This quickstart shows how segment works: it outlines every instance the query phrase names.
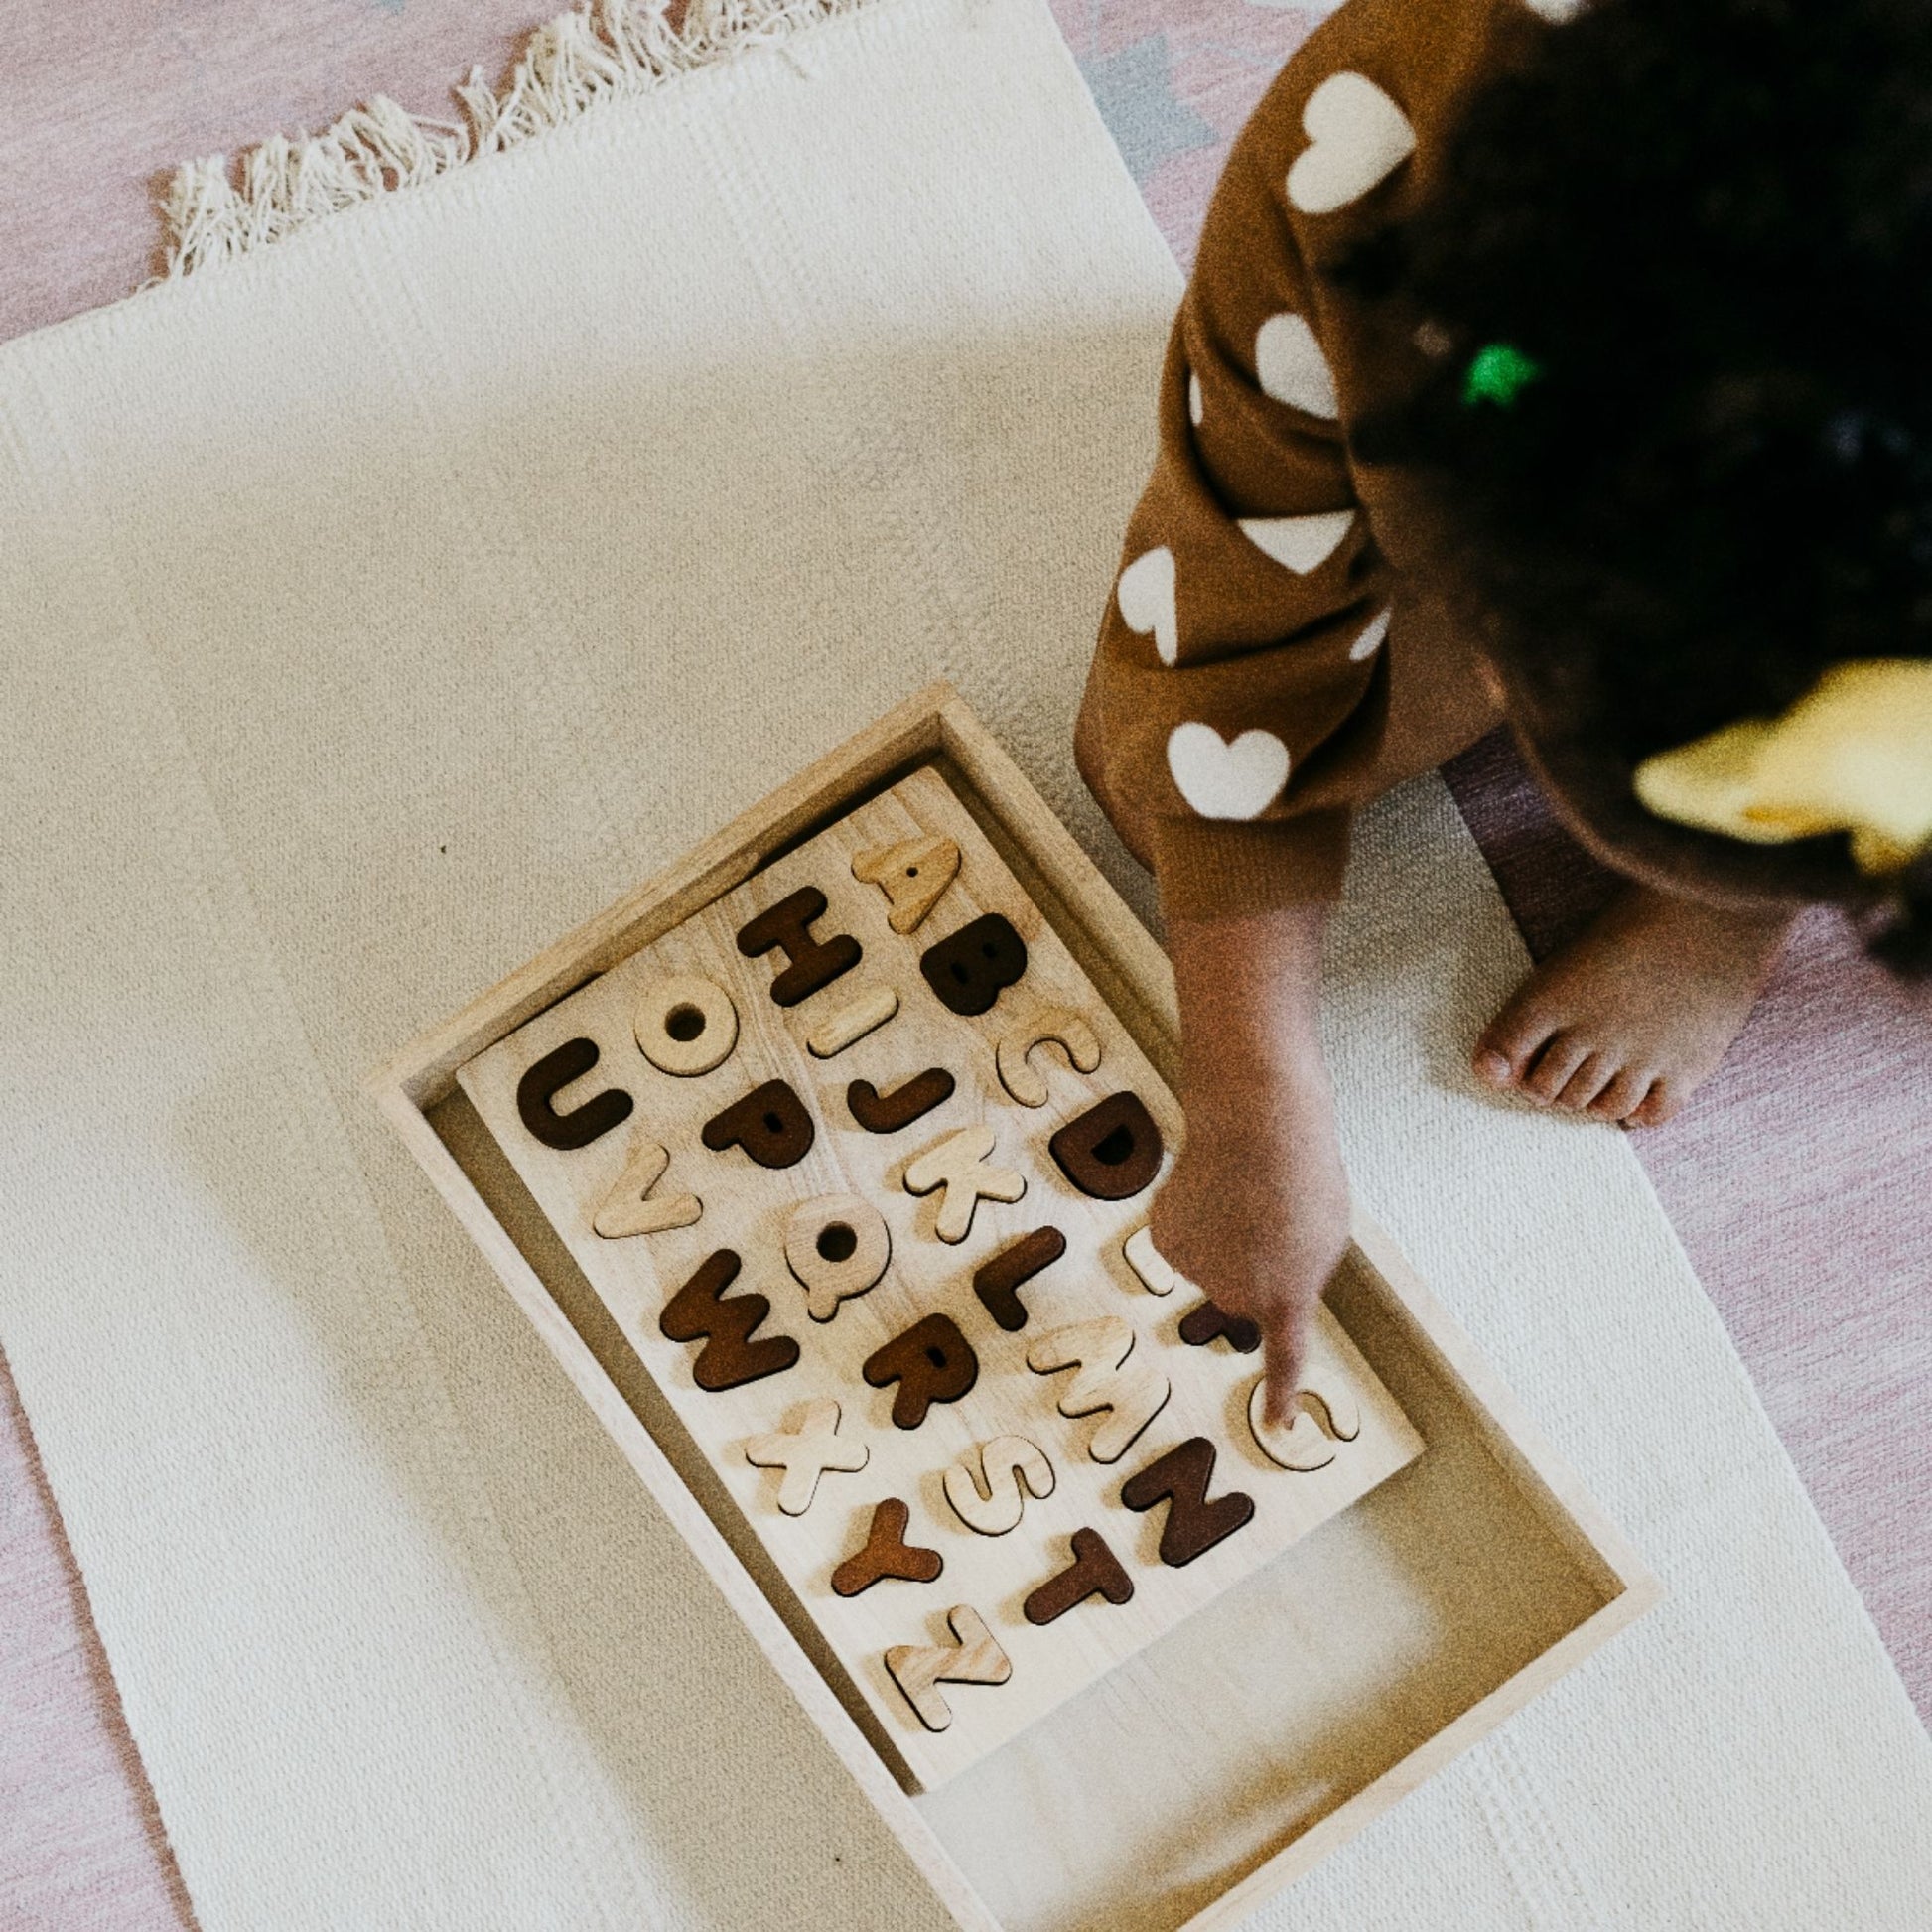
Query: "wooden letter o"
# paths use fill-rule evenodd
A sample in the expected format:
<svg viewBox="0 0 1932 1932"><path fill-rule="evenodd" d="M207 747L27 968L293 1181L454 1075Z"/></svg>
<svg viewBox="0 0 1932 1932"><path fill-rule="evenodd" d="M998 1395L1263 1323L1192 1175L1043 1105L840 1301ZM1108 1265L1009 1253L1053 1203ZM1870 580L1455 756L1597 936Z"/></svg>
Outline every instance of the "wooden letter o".
<svg viewBox="0 0 1932 1932"><path fill-rule="evenodd" d="M640 995L634 1012L633 1029L640 1051L655 1068L677 1077L704 1075L721 1064L733 1052L739 1033L739 1015L728 993L712 979L701 975L672 975L652 981Z"/></svg>

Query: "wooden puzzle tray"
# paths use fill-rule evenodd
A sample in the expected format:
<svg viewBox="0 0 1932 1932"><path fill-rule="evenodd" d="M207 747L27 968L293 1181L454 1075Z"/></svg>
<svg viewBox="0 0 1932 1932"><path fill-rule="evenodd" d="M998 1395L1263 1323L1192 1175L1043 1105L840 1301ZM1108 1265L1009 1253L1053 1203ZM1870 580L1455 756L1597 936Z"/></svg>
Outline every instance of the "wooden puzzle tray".
<svg viewBox="0 0 1932 1932"><path fill-rule="evenodd" d="M1253 1341L1166 1269L1145 1235L1149 1202L1180 1140L1180 1114L1168 1088L943 780L930 768L911 773L458 1069L461 1086L720 1476L922 1786L941 1784L1420 1453L1421 1441L1325 1309L1293 1429L1260 1438L1248 1411L1260 1375Z"/></svg>
<svg viewBox="0 0 1932 1932"><path fill-rule="evenodd" d="M1149 1203L1178 1146L1170 981L1153 944L958 699L943 686L922 694L401 1055L370 1083L385 1111L784 1678L963 1926L1060 1932L1222 1923L1274 1889L1646 1607L1656 1586L1380 1234L1365 1222L1321 1311L1291 1427L1259 1428L1253 1338L1165 1266L1146 1234ZM1109 1834L1184 1801L1199 1810L1179 1845L1185 1883L1144 1851L1145 1888L1124 1895ZM1276 1765L1279 1823L1254 1840L1256 1750ZM1344 1686L1355 1709L1338 1768L1326 1713Z"/></svg>

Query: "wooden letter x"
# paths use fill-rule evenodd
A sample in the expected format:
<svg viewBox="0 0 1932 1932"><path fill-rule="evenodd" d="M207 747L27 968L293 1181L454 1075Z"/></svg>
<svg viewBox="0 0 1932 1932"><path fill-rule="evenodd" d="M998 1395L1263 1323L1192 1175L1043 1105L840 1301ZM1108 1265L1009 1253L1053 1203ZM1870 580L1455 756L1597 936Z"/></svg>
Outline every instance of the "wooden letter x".
<svg viewBox="0 0 1932 1932"><path fill-rule="evenodd" d="M994 1128L981 1124L955 1130L906 1166L903 1177L907 1191L921 1196L943 1186L935 1230L940 1239L952 1245L964 1241L970 1231L977 1202L982 1197L1008 1203L1021 1200L1027 1186L1024 1177L1015 1172L986 1165L997 1141Z"/></svg>
<svg viewBox="0 0 1932 1932"><path fill-rule="evenodd" d="M784 1470L777 1498L780 1511L798 1517L810 1509L820 1478L825 1471L858 1472L870 1461L868 1446L837 1435L842 1410L836 1400L827 1398L805 1403L793 1427L753 1438L745 1446L746 1460L755 1466Z"/></svg>
<svg viewBox="0 0 1932 1932"><path fill-rule="evenodd" d="M1007 1682L1012 1673L1011 1662L976 1610L963 1603L948 1611L948 1625L957 1643L953 1646L899 1645L886 1650L884 1664L908 1700L923 1725L936 1732L948 1728L953 1719L949 1706L936 1687L942 1681L998 1685Z"/></svg>

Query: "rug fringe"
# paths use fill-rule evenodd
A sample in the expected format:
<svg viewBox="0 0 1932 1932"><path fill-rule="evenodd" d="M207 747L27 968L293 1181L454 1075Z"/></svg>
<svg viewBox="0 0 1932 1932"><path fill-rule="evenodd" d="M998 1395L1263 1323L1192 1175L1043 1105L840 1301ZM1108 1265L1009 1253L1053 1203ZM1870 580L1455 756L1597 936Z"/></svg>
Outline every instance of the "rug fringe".
<svg viewBox="0 0 1932 1932"><path fill-rule="evenodd" d="M354 205L440 177L484 155L499 153L576 119L603 99L637 96L758 43L779 41L803 27L857 10L878 0L691 0L681 26L670 25L667 0L585 0L585 4L537 29L505 84L492 89L476 69L457 90L465 119L451 123L411 115L385 96L353 109L321 134L294 141L275 136L243 155L238 169L222 154L181 165L162 199L167 231L166 278L173 279L237 259Z"/></svg>

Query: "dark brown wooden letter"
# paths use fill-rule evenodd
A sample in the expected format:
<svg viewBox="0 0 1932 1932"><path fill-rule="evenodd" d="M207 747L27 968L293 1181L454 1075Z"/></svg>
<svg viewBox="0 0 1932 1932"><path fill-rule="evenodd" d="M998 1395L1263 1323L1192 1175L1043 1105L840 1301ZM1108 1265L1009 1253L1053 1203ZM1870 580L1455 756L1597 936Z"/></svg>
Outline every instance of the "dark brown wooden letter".
<svg viewBox="0 0 1932 1932"><path fill-rule="evenodd" d="M973 1277L975 1294L1003 1331L1016 1332L1025 1327L1029 1313L1016 1291L1063 1255L1066 1247L1065 1237L1058 1229L1046 1224L1013 1242L982 1265Z"/></svg>
<svg viewBox="0 0 1932 1932"><path fill-rule="evenodd" d="M565 1042L530 1066L518 1083L516 1099L520 1119L531 1134L547 1147L565 1151L583 1148L623 1122L634 1109L629 1093L608 1088L567 1113L559 1114L553 1107L554 1095L597 1065L600 1054L596 1042L585 1036Z"/></svg>
<svg viewBox="0 0 1932 1932"><path fill-rule="evenodd" d="M1108 1096L1058 1130L1048 1142L1049 1152L1069 1180L1088 1196L1109 1201L1128 1198L1146 1188L1158 1173L1165 1144L1159 1128L1138 1096L1125 1090Z"/></svg>
<svg viewBox="0 0 1932 1932"><path fill-rule="evenodd" d="M938 1552L904 1543L903 1537L909 1521L909 1508L902 1500L888 1497L877 1504L865 1544L836 1568L831 1580L834 1592L846 1598L860 1593L877 1582L889 1578L920 1583L934 1582L943 1571L943 1560Z"/></svg>
<svg viewBox="0 0 1932 1932"><path fill-rule="evenodd" d="M1026 1598L1023 1608L1026 1619L1036 1625L1048 1624L1097 1592L1113 1605L1125 1604L1135 1594L1132 1580L1097 1530L1082 1527L1072 1534L1073 1563L1040 1585Z"/></svg>
<svg viewBox="0 0 1932 1932"><path fill-rule="evenodd" d="M898 1383L891 1416L896 1427L904 1431L918 1428L932 1403L957 1401L973 1388L978 1372L977 1356L953 1320L942 1313L927 1315L877 1350L864 1364L864 1380L876 1389Z"/></svg>
<svg viewBox="0 0 1932 1932"><path fill-rule="evenodd" d="M870 1080L856 1079L847 1088L848 1106L857 1124L872 1134L889 1134L902 1130L947 1100L956 1088L953 1074L936 1066L911 1077L883 1095Z"/></svg>
<svg viewBox="0 0 1932 1932"><path fill-rule="evenodd" d="M986 913L926 950L920 960L920 971L939 1000L954 1014L968 1018L984 1013L994 1005L1000 991L1017 983L1027 971L1028 953L1024 940L1003 914Z"/></svg>
<svg viewBox="0 0 1932 1932"><path fill-rule="evenodd" d="M773 1001L781 1007L793 1007L858 964L863 954L859 941L844 933L822 941L810 934L809 925L827 911L826 896L816 887L802 887L748 922L737 934L738 949L747 957L758 957L778 948L788 961L775 977L770 988Z"/></svg>
<svg viewBox="0 0 1932 1932"><path fill-rule="evenodd" d="M1252 1319L1230 1315L1211 1300L1204 1300L1179 1320L1178 1331L1181 1340L1191 1346L1204 1346L1219 1338L1224 1338L1235 1352L1254 1353L1261 1345L1260 1329Z"/></svg>
<svg viewBox="0 0 1932 1932"><path fill-rule="evenodd" d="M1173 1568L1186 1565L1250 1522L1256 1509L1252 1497L1234 1490L1210 1502L1206 1497L1217 1455L1212 1442L1197 1436L1165 1452L1124 1483L1120 1499L1131 1510L1146 1511L1165 1499L1170 1503L1159 1546L1161 1562Z"/></svg>
<svg viewBox="0 0 1932 1932"><path fill-rule="evenodd" d="M698 1387L717 1393L787 1370L799 1360L799 1344L790 1336L774 1335L753 1342L751 1336L769 1312L770 1304L762 1294L749 1293L727 1297L724 1292L741 1271L740 1256L727 1249L716 1250L669 1300L660 1315L660 1332L679 1343L705 1342L692 1368Z"/></svg>
<svg viewBox="0 0 1932 1932"><path fill-rule="evenodd" d="M700 1134L704 1145L716 1153L740 1146L755 1163L766 1169L785 1169L801 1161L814 1143L815 1127L809 1112L795 1091L781 1079L762 1083L707 1121Z"/></svg>

